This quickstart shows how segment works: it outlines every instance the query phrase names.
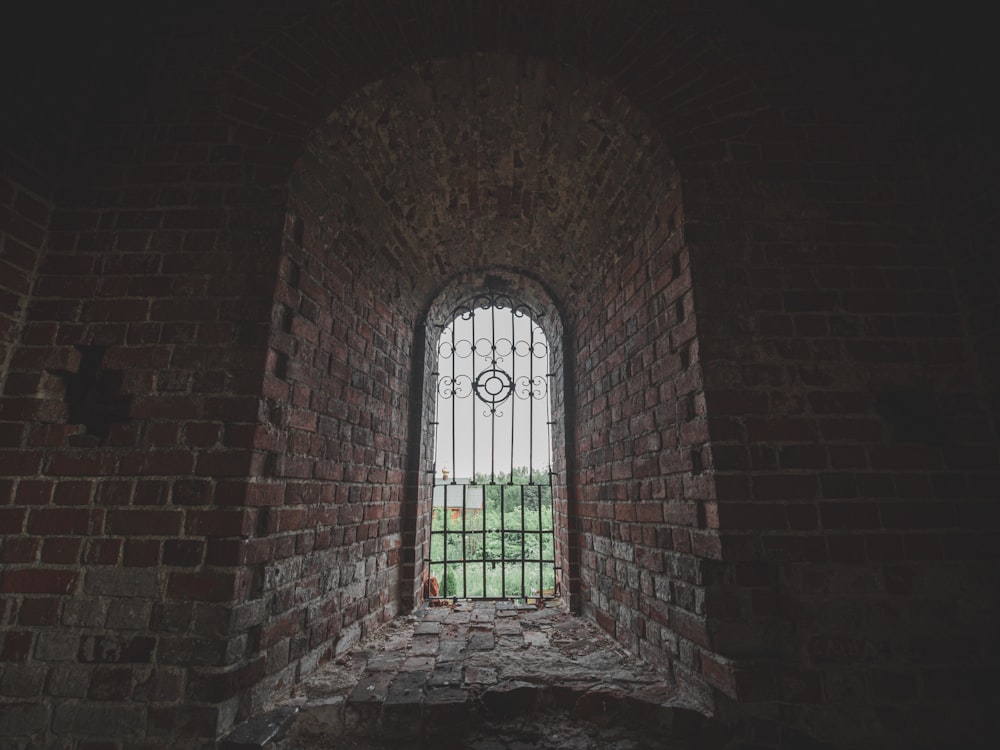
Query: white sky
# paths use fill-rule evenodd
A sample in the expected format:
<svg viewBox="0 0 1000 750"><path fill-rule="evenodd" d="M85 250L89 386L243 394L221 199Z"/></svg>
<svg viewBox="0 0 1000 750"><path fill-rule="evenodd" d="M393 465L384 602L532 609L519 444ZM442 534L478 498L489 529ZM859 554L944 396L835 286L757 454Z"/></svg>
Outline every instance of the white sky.
<svg viewBox="0 0 1000 750"><path fill-rule="evenodd" d="M474 473L490 475L492 454L495 473L509 473L511 467L530 466L534 469L547 469L550 464L549 395L549 362L547 342L540 328L524 316L512 316L509 309L477 309L470 320L457 319L454 323L457 356L451 357L452 325L445 328L438 346L438 388L436 417L437 421L435 462L436 478L440 482L442 468L447 467L451 478L470 478ZM506 381L481 374L491 368L491 342L495 340L497 348L497 368L511 374L516 385L521 380L521 387L514 390L524 394L525 378L541 378L542 398L521 398L513 394L497 406L495 415L490 413L490 406L473 393L471 384L478 376L481 388L497 393L502 392ZM453 364L460 397L442 398L441 380L453 376ZM478 344L474 353L470 343L474 339Z"/></svg>

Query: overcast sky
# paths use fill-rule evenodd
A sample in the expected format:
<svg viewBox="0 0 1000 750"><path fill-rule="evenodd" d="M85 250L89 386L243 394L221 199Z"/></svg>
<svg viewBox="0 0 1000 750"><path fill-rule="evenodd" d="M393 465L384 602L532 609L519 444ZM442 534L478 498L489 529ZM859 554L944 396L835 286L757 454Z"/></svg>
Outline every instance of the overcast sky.
<svg viewBox="0 0 1000 750"><path fill-rule="evenodd" d="M438 366L436 477L440 481L442 468L448 467L451 478L470 478L474 472L489 475L492 455L495 473L509 473L512 467L547 468L550 464L549 395L549 360L547 343L541 329L526 317L512 316L509 310L493 308L486 310L478 309L470 320L457 319L453 325L446 328L439 341ZM542 398L522 398L513 394L495 406L495 412L473 393L472 383L478 379L481 390L498 398L506 393L510 379L511 375L517 393L525 394L526 378L536 379L535 391L544 391ZM491 375L491 341L496 341L496 368L507 374ZM443 397L454 372L458 398ZM457 357L450 354L453 339ZM471 343L478 342L474 351Z"/></svg>

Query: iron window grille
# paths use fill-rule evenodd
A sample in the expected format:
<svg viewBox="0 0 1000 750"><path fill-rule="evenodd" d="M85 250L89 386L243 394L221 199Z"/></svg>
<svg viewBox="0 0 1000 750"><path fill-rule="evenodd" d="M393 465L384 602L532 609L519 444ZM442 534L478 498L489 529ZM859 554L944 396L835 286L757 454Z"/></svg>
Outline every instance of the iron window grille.
<svg viewBox="0 0 1000 750"><path fill-rule="evenodd" d="M535 311L508 295L488 293L474 297L454 309L440 329L437 372L437 443L429 558L430 584L428 594L431 598L543 599L557 594L552 494L549 348Z"/></svg>

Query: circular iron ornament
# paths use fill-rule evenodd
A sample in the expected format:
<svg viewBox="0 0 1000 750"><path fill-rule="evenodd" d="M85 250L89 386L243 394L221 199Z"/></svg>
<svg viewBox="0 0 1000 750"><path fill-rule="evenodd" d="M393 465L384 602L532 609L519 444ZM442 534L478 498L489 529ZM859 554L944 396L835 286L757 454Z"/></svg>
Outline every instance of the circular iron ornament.
<svg viewBox="0 0 1000 750"><path fill-rule="evenodd" d="M450 342L442 341L438 347L439 359L447 360L451 358L454 352L454 346Z"/></svg>
<svg viewBox="0 0 1000 750"><path fill-rule="evenodd" d="M495 362L495 353L494 355L495 345L487 338L483 337L476 340L472 349L476 355L478 357L488 362Z"/></svg>
<svg viewBox="0 0 1000 750"><path fill-rule="evenodd" d="M492 368L479 373L472 386L478 398L495 410L497 406L508 399L513 389L513 383L509 374L496 368Z"/></svg>
<svg viewBox="0 0 1000 750"><path fill-rule="evenodd" d="M504 338L495 339L493 347L496 360L501 361L505 360L515 349L516 345L510 339Z"/></svg>

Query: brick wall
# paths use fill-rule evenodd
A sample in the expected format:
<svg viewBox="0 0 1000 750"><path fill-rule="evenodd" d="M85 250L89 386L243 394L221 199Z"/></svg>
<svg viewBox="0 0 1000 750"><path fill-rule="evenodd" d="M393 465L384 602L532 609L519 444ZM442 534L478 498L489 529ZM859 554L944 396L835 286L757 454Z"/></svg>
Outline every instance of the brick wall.
<svg viewBox="0 0 1000 750"><path fill-rule="evenodd" d="M22 216L48 229L17 344L10 356L0 407L4 428L2 577L3 621L2 734L28 742L50 737L86 744L106 737L129 746L165 744L172 737L213 736L236 718L239 688L254 680L263 662L254 659L254 637L245 626L255 604L239 605L258 584L247 565L258 549L250 540L260 524L257 508L243 508L250 473L280 228L263 229L274 195L253 184L261 175L241 147L225 143L231 131L212 120L216 112L189 86L142 112L153 88L151 71L135 59L126 72L103 79L108 87L88 98L68 80L46 94L67 90L59 120L76 129L73 147L39 129L34 136L56 151L48 217L33 210L21 185L11 195ZM18 140L20 158L36 156ZM99 115L76 120L91 105ZM4 239L14 258L18 246Z"/></svg>
<svg viewBox="0 0 1000 750"><path fill-rule="evenodd" d="M711 649L707 630L703 560L718 557L719 538L705 526L704 503L714 497L714 479L705 473L711 462L688 250L683 241L683 211L678 189L657 210L648 231L632 245L592 294L601 295L602 304L582 311L577 321L578 373L578 460L579 518L583 539L584 610L625 645L651 662L670 667L692 693L699 693L701 652Z"/></svg>
<svg viewBox="0 0 1000 750"><path fill-rule="evenodd" d="M722 565L712 571L714 593L707 605L710 639L730 674L703 659L702 668L724 692L748 701L781 703L770 718L845 747L877 737L894 747L977 738L990 693L984 666L995 658L987 635L996 626L994 605L964 607L963 598L989 603L996 534L995 492L997 449L969 339L965 337L954 270L933 214L906 114L879 95L879 86L844 89L829 60L858 74L878 69L876 49L846 58L836 44L821 54L790 38L780 47L797 75L826 81L821 100L775 75L772 108L749 118L729 145L730 163L691 168L679 154L685 194L716 500L704 506L709 527L719 528ZM723 222L702 220L701 201L715 201L722 176L743 190L742 204L729 206ZM761 737L778 736L780 729L760 728ZM954 690L958 678L977 687Z"/></svg>
<svg viewBox="0 0 1000 750"><path fill-rule="evenodd" d="M260 507L261 519L257 532L266 550L257 560L263 585L258 593L261 617L258 647L266 657L263 678L254 688L251 706L256 709L287 689L324 659L345 649L400 610L401 531L409 399L412 315L385 294L380 277L358 252L352 260L318 215L303 213L288 218L274 302L263 388L263 418L254 439L264 458L247 504Z"/></svg>

